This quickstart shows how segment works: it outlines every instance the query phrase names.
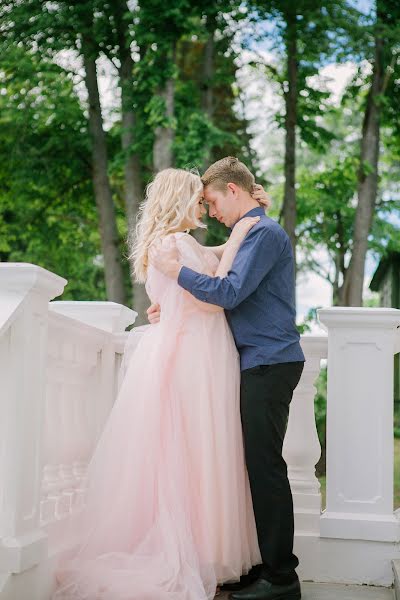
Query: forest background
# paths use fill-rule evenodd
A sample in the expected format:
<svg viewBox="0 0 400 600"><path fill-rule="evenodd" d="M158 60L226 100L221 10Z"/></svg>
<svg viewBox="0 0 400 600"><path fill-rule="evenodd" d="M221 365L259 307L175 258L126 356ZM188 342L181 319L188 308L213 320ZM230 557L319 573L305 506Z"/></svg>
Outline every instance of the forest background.
<svg viewBox="0 0 400 600"><path fill-rule="evenodd" d="M171 166L203 169L225 155L237 156L249 166L274 200L269 214L280 222L291 238L297 266L299 328L308 329L318 304L357 306L378 302L368 291L368 282L379 259L400 248L400 5L397 0L276 0L272 1L204 0L145 0L141 2L118 0L3 0L0 9L0 261L34 263L69 279L62 300L110 300L131 306L140 313L138 322L145 322L145 310L149 304L143 289L132 280L127 255L126 236L134 224L145 187L158 170ZM198 232L199 240L207 244L223 243L229 232L223 225L209 218L207 232Z"/></svg>

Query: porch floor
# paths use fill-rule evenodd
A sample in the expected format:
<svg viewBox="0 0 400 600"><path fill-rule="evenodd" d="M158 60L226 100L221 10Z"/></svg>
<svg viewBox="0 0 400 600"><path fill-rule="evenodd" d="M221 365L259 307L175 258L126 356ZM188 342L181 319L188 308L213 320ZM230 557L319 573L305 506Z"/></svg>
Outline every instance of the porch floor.
<svg viewBox="0 0 400 600"><path fill-rule="evenodd" d="M367 586L352 585L312 583L302 583L302 600L395 600L394 590L390 588ZM226 592L216 596L215 600L228 600L230 594Z"/></svg>

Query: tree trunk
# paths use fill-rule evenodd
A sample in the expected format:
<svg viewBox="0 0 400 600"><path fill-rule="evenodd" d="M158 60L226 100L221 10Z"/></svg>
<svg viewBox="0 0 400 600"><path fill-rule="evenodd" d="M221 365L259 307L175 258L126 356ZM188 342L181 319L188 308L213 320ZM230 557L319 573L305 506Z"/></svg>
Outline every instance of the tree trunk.
<svg viewBox="0 0 400 600"><path fill-rule="evenodd" d="M332 305L337 307L340 303L339 293L339 290L340 262L340 256L338 250L335 254L335 275L333 283L332 298Z"/></svg>
<svg viewBox="0 0 400 600"><path fill-rule="evenodd" d="M121 143L125 158L124 165L124 199L128 228L131 232L135 227L139 206L144 196L144 188L139 157L137 153L132 150L135 139L135 125L134 98L132 80L133 69L134 65L129 44L129 37L123 17L123 9L116 13L120 64L119 73L119 80L121 92L122 130ZM133 296L133 308L138 314L135 325L147 323L146 310L150 304L144 285L136 282L132 271L131 277Z"/></svg>
<svg viewBox="0 0 400 600"><path fill-rule="evenodd" d="M371 229L377 194L378 180L379 147L380 133L380 115L379 96L383 90L384 71L383 66L383 41L376 33L375 42L375 55L373 68L372 81L368 96L362 131L360 166L358 176L358 202L355 216L353 249L351 258L344 283L343 298L344 304L348 306L362 306L364 276L366 256L368 248L368 237Z"/></svg>
<svg viewBox="0 0 400 600"><path fill-rule="evenodd" d="M337 221L337 242L338 246L335 255L335 278L333 286L333 306L343 306L343 282L346 276L345 257L347 249L345 243L345 234L342 217L340 211L337 211L336 215Z"/></svg>
<svg viewBox="0 0 400 600"><path fill-rule="evenodd" d="M201 106L202 110L210 122L213 122L214 112L214 104L213 81L214 73L215 43L215 19L210 19L207 24L208 33L208 37L204 47L202 76L201 93ZM194 237L200 244L205 245L207 236L207 230L199 228L193 232ZM202 166L202 172L204 173L212 161L211 148L207 147Z"/></svg>
<svg viewBox="0 0 400 600"><path fill-rule="evenodd" d="M214 113L214 96L213 81L215 69L215 30L216 24L214 19L209 18L207 25L208 35L207 40L204 46L204 52L202 66L201 103L202 110L210 122L213 123ZM212 161L211 148L207 148L202 167L203 173L210 165Z"/></svg>
<svg viewBox="0 0 400 600"><path fill-rule="evenodd" d="M213 81L214 73L215 32L212 27L209 31L207 40L204 46L204 53L202 75L202 84L201 105L202 109L211 122L212 121L214 113Z"/></svg>
<svg viewBox="0 0 400 600"><path fill-rule="evenodd" d="M288 88L285 94L285 105L286 109L285 122L286 137L285 146L284 175L285 173L284 196L282 213L283 219L283 225L290 239L296 265L296 235L295 231L297 215L296 210L296 192L295 188L296 166L296 135L297 113L297 82L298 74L297 51L297 35L296 10L292 9L286 15L287 32L286 37Z"/></svg>
<svg viewBox="0 0 400 600"><path fill-rule="evenodd" d="M95 198L99 216L100 232L104 265L107 299L124 305L126 301L123 273L121 262L115 212L108 175L108 160L105 134L103 126L97 79L96 60L89 43L83 38L82 48L85 72L85 82L88 94L89 114L89 129L91 141L92 161L92 173Z"/></svg>
<svg viewBox="0 0 400 600"><path fill-rule="evenodd" d="M125 152L124 177L125 188L124 193L125 204L129 231L131 231L135 228L138 211L139 206L144 196L144 188L141 173L141 167L138 155L132 151L132 145L134 141L134 137L135 117L133 109L126 106L122 110L122 147ZM147 322L146 314L146 310L150 304L144 285L136 282L133 272L131 276L133 296L133 308L139 313L135 323L139 325ZM124 79L124 75L121 76L121 87L123 90L128 82Z"/></svg>
<svg viewBox="0 0 400 600"><path fill-rule="evenodd" d="M160 96L165 100L165 116L169 122L166 126L158 126L155 130L155 138L153 148L153 163L154 171L157 172L166 168L172 167L174 163L173 148L172 149L175 134L174 129L170 122L174 116L175 82L173 78L169 78L166 82L164 89L160 92Z"/></svg>

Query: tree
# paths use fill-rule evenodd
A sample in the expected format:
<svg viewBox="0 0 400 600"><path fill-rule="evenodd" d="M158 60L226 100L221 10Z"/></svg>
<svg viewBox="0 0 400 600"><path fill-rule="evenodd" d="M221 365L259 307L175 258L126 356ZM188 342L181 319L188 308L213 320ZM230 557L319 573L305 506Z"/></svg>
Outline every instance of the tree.
<svg viewBox="0 0 400 600"><path fill-rule="evenodd" d="M65 277L69 280L62 298L76 300L93 299L106 300L103 270L97 259L101 251L97 225L98 214L92 198L90 165L86 118L74 93L71 79L61 68L50 61L18 47L11 47L2 54L0 73L0 127L2 133L0 137L0 261L33 262Z"/></svg>
<svg viewBox="0 0 400 600"><path fill-rule="evenodd" d="M104 55L109 59L116 69L118 74L118 85L121 95L120 118L117 125L112 132L119 141L121 148L121 153L113 147L111 171L116 172L118 180L122 170L122 194L127 223L126 227L129 232L135 229L138 210L144 195L144 166L139 156L138 147L138 135L139 101L136 90L135 65L133 54L140 58L140 50L135 40L134 22L136 13L131 11L124 0L116 0L109 4L105 3L102 7L102 29L99 37L99 46ZM142 324L145 320L145 312L149 302L144 286L136 282L133 271L131 272L132 300L133 307L138 313L136 324ZM115 192L115 177L113 183Z"/></svg>
<svg viewBox="0 0 400 600"><path fill-rule="evenodd" d="M398 43L400 10L398 3L391 0L377 0L375 22L372 27L371 54L372 73L370 85L366 101L360 146L360 161L358 173L357 207L354 228L354 239L352 255L345 275L343 287L342 304L350 306L362 306L363 287L365 268L365 263L368 246L368 237L372 226L375 207L377 199L380 144L380 136L383 105L383 99L388 87L389 81L393 76L397 61L396 48Z"/></svg>
<svg viewBox="0 0 400 600"><path fill-rule="evenodd" d="M277 114L278 123L285 129L284 184L283 202L281 212L281 219L291 241L295 258L297 241L296 231L297 215L296 190L296 167L297 129L302 140L311 146L320 147L332 138L332 134L320 125L317 118L327 107L325 103L329 94L317 89L310 83L312 76L316 76L323 63L333 59L346 38L359 13L339 0L317 1L304 0L294 3L289 1L273 0L266 3L257 1L252 3L256 11L255 18L256 24L261 20L262 32L257 39L265 38L265 21L272 21L273 27L269 34L272 46L279 57L278 64L267 64L262 58L252 63L266 70L270 77L279 83L284 100L284 112Z"/></svg>
<svg viewBox="0 0 400 600"><path fill-rule="evenodd" d="M247 124L244 119L238 116L234 107L237 96L235 81L237 67L235 60L237 55L233 45L235 26L244 16L238 9L238 3L233 0L229 3L217 2L192 2L186 24L178 23L181 36L175 39L174 90L174 131L172 149L174 167L197 168L200 172L210 157L219 158L228 154L235 154L246 160L247 145L244 133ZM149 26L144 29L153 32L142 37L141 29L147 22L143 19L135 39L140 48L146 49L142 59L136 63L136 74L142 105L138 114L138 133L140 153L145 159L147 168L152 166L152 158L157 127L164 118L164 104L156 94L160 79L157 58L159 47L152 44L151 51L146 48L152 42L159 23L154 30ZM215 236L219 239L226 237L226 230L219 224L210 219L207 242ZM207 46L208 60L208 78L206 82L203 63ZM205 244L203 231L194 233ZM213 40L210 54L210 34ZM149 12L144 16L149 19Z"/></svg>
<svg viewBox="0 0 400 600"><path fill-rule="evenodd" d="M116 223L115 212L108 175L108 160L106 140L103 126L96 71L96 59L98 55L98 44L96 40L96 1L83 3L71 2L44 3L39 0L29 0L23 3L13 0L2 4L0 15L3 25L3 44L5 48L15 43L22 44L31 51L40 52L42 56L48 56L54 60L58 52L66 49L78 51L82 59L85 71L84 77L88 96L88 111L89 131L92 160L92 174L94 193L99 216L99 224L102 247L107 294L109 300L125 303L124 277L120 257L118 233Z"/></svg>
<svg viewBox="0 0 400 600"><path fill-rule="evenodd" d="M136 39L141 51L141 72L142 84L149 90L151 99L146 108L149 114L148 123L154 130L153 155L153 167L155 172L174 165L173 146L176 125L175 118L175 83L177 75L176 61L177 45L181 37L187 29L190 23L191 5L187 0L173 0L167 3L160 0L146 0L140 7L136 32Z"/></svg>
<svg viewBox="0 0 400 600"><path fill-rule="evenodd" d="M347 265L350 257L354 251L354 231L356 220L355 192L359 168L359 160L355 157L349 157L343 160L338 160L330 167L314 172L304 169L299 172L298 207L298 231L301 251L303 256L302 269L314 271L332 285L333 305L343 305L343 282L347 274ZM370 231L369 248L380 257L393 250L400 250L400 240L397 226L387 217L397 215L400 219L400 199L381 196L377 204L378 208ZM321 249L329 260L325 265L321 260Z"/></svg>

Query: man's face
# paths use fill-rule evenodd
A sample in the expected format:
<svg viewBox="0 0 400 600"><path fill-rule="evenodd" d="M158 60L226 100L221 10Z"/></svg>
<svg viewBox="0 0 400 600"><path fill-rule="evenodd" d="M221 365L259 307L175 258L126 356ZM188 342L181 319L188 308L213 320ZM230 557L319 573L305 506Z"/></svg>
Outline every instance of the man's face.
<svg viewBox="0 0 400 600"><path fill-rule="evenodd" d="M240 213L236 197L237 193L235 184L228 184L226 192L223 192L215 189L210 185L205 187L203 193L205 201L208 206L208 210L210 217L214 218L223 223L228 227L232 227L240 217Z"/></svg>

